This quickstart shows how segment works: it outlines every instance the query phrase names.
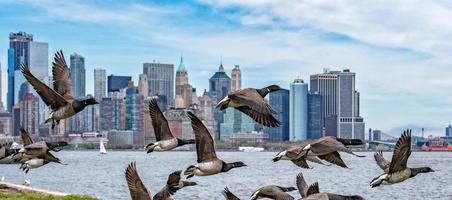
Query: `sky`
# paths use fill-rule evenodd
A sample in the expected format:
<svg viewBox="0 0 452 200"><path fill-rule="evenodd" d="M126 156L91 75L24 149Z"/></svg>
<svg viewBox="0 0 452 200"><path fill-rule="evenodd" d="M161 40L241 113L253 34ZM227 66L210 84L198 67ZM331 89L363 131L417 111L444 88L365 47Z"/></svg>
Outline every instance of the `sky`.
<svg viewBox="0 0 452 200"><path fill-rule="evenodd" d="M131 76L137 82L143 63L155 61L177 65L182 54L189 74L190 82L196 88L199 96L208 86L208 80L222 63L229 74L234 65L240 65L243 87L263 87L270 84L278 84L287 89L295 78L301 78L308 82L309 75L323 72L324 67L334 70L349 69L356 73L356 87L361 95L361 115L365 118L366 128L380 129L396 136L405 128L413 128L415 134L420 134L420 128L425 127L426 134L443 135L445 127L452 123L452 22L452 2L440 0L425 1L421 0L368 1L352 0L310 1L288 0L248 0L130 1L66 1L0 0L0 59L2 67L2 100L6 103L6 79L8 39L9 32L23 31L33 34L35 41L49 43L49 66L55 52L61 48L68 59L73 51L85 57L87 92L93 94L93 68L104 68L110 74Z"/></svg>

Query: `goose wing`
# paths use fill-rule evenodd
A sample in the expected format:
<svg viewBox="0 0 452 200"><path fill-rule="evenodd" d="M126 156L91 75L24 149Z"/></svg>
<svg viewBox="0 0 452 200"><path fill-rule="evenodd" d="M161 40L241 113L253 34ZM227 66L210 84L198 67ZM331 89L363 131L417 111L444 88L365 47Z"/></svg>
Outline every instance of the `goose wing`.
<svg viewBox="0 0 452 200"><path fill-rule="evenodd" d="M389 174L403 170L407 167L407 161L411 153L411 130L406 130L401 136L398 140L396 144L392 158L389 169Z"/></svg>
<svg viewBox="0 0 452 200"><path fill-rule="evenodd" d="M54 54L55 55L52 70L53 80L53 84L54 90L64 98L64 99L69 100L73 100L74 98L72 92L72 81L70 72L65 60L64 56L62 51L61 50Z"/></svg>
<svg viewBox="0 0 452 200"><path fill-rule="evenodd" d="M301 172L297 175L296 180L297 188L301 196L302 197L306 197L307 195L308 190L308 186L307 183L306 183L302 173Z"/></svg>
<svg viewBox="0 0 452 200"><path fill-rule="evenodd" d="M27 146L33 143L33 141L30 136L28 132L22 127L20 129L20 135L23 142L23 145L26 146Z"/></svg>
<svg viewBox="0 0 452 200"><path fill-rule="evenodd" d="M323 160L325 160L330 163L335 164L341 167L348 168L344 162L341 158L340 154L336 151L335 151L325 155L319 155L318 157Z"/></svg>
<svg viewBox="0 0 452 200"><path fill-rule="evenodd" d="M240 104L242 104L249 107L254 110L260 113L267 114L272 114L276 113L271 107L257 91L256 89L249 88L241 90L237 91L236 91L228 95L228 96L231 100L236 101Z"/></svg>
<svg viewBox="0 0 452 200"><path fill-rule="evenodd" d="M257 111L247 106L239 106L241 107L237 107L236 109L242 112L252 118L252 119L260 124L261 124L268 127L277 127L281 124L280 123L272 114L264 114Z"/></svg>
<svg viewBox="0 0 452 200"><path fill-rule="evenodd" d="M307 196L309 196L313 194L319 193L319 189L318 182L316 182L311 185L309 187L307 191Z"/></svg>
<svg viewBox="0 0 452 200"><path fill-rule="evenodd" d="M214 145L214 141L211 135L208 130L201 121L193 113L189 112L188 113L190 120L191 118L191 123L195 137L196 147L198 160L197 161L198 163L215 159L217 158Z"/></svg>
<svg viewBox="0 0 452 200"><path fill-rule="evenodd" d="M328 136L320 139L315 142L311 143L311 150L316 153L323 153L335 151L339 151L347 153L354 155L358 157L366 157L364 156L358 155L352 152L352 150L346 147L342 142L337 140L335 137ZM352 139L348 141L351 143ZM358 139L356 143L358 143L359 140ZM345 139L340 139L343 140Z"/></svg>
<svg viewBox="0 0 452 200"><path fill-rule="evenodd" d="M222 193L223 195L226 199L227 200L241 200L235 195L226 187Z"/></svg>
<svg viewBox="0 0 452 200"><path fill-rule="evenodd" d="M127 183L132 199L133 200L151 200L150 195L147 189L142 182L137 172L135 162L132 162L127 168L125 172L125 176L127 181Z"/></svg>
<svg viewBox="0 0 452 200"><path fill-rule="evenodd" d="M169 127L167 119L165 117L159 108L156 99L152 99L149 104L149 113L151 117L155 135L157 141L164 140L166 140L174 138Z"/></svg>
<svg viewBox="0 0 452 200"><path fill-rule="evenodd" d="M55 157L54 155L49 152L48 151L45 155L44 153L43 159L44 159L48 161L59 163L61 163L59 158Z"/></svg>
<svg viewBox="0 0 452 200"><path fill-rule="evenodd" d="M22 65L21 71L24 76L27 80L33 87L47 106L50 106L52 110L54 110L64 106L68 103L65 98L55 91L53 90L43 83L33 75L30 71L29 67L26 65Z"/></svg>
<svg viewBox="0 0 452 200"><path fill-rule="evenodd" d="M383 155L382 151L379 151L374 154L374 158L377 164L381 169L386 171L389 167L390 166L390 162L386 160L383 156Z"/></svg>
<svg viewBox="0 0 452 200"><path fill-rule="evenodd" d="M295 165L296 165L303 168L308 169L310 168L308 164L305 159L305 158L302 157L297 159L291 160Z"/></svg>

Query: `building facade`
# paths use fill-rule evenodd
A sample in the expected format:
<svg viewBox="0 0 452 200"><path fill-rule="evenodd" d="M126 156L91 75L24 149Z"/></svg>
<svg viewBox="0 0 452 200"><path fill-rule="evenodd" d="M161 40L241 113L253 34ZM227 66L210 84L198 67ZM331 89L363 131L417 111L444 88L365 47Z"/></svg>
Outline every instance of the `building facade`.
<svg viewBox="0 0 452 200"><path fill-rule="evenodd" d="M290 92L286 89L282 89L274 92L269 93L269 105L277 112L274 116L277 120L281 122L280 127L270 127L264 130L264 131L268 136L269 141L276 142L285 141L289 141L289 115L290 109L289 105L290 103L289 96Z"/></svg>
<svg viewBox="0 0 452 200"><path fill-rule="evenodd" d="M293 83L290 84L290 117L289 115L290 120L289 125L290 129L289 131L290 137L290 141L302 141L307 139L308 119L308 85L301 79L295 79Z"/></svg>
<svg viewBox="0 0 452 200"><path fill-rule="evenodd" d="M37 137L39 133L38 108L38 97L34 96L31 92L27 92L20 103L20 126L26 129L31 135L36 135Z"/></svg>
<svg viewBox="0 0 452 200"><path fill-rule="evenodd" d="M139 94L143 95L145 98L149 96L149 82L148 78L146 74L141 74L139 75L139 79L138 86Z"/></svg>
<svg viewBox="0 0 452 200"><path fill-rule="evenodd" d="M72 81L72 89L73 95L75 98L82 97L86 95L86 90L85 85L86 81L85 64L85 58L82 56L74 52L74 53L70 55L70 69Z"/></svg>
<svg viewBox="0 0 452 200"><path fill-rule="evenodd" d="M106 97L107 86L106 81L107 80L106 75L106 70L104 69L94 69L94 97L99 101L101 101L103 97Z"/></svg>
<svg viewBox="0 0 452 200"><path fill-rule="evenodd" d="M107 79L107 89L108 95L113 92L119 92L120 90L128 87L129 83L132 79L132 77L130 76L116 76L112 74L113 75L108 76Z"/></svg>
<svg viewBox="0 0 452 200"><path fill-rule="evenodd" d="M143 74L147 75L149 82L149 96L164 96L167 102L167 106L173 106L174 92L174 65L172 64L157 63L153 62L154 63L143 63ZM165 110L168 108L164 108Z"/></svg>
<svg viewBox="0 0 452 200"><path fill-rule="evenodd" d="M125 130L126 114L126 107L124 99L122 98L104 97L100 103L100 113L102 113L102 117L99 118L99 130L103 131L116 130Z"/></svg>
<svg viewBox="0 0 452 200"><path fill-rule="evenodd" d="M179 66L178 67L176 73L176 86L175 107L178 108L185 108L189 107L192 103L192 93L193 89L191 85L189 84L189 80L188 73L185 66L183 62L183 58L181 57Z"/></svg>
<svg viewBox="0 0 452 200"><path fill-rule="evenodd" d="M223 116L223 121L220 125L220 140L230 140L231 136L235 133L242 132L250 132L255 131L255 124L253 120L248 116L238 110L237 110L233 108L227 108L224 113Z"/></svg>
<svg viewBox="0 0 452 200"><path fill-rule="evenodd" d="M232 68L231 77L231 92L236 91L241 89L241 73L239 65L235 65L233 69Z"/></svg>
<svg viewBox="0 0 452 200"><path fill-rule="evenodd" d="M447 128L446 126L446 136L448 137L452 137L452 127L450 124Z"/></svg>
<svg viewBox="0 0 452 200"><path fill-rule="evenodd" d="M307 137L308 139L313 140L323 137L324 118L322 114L323 114L322 105L322 96L319 94L308 94L308 122Z"/></svg>

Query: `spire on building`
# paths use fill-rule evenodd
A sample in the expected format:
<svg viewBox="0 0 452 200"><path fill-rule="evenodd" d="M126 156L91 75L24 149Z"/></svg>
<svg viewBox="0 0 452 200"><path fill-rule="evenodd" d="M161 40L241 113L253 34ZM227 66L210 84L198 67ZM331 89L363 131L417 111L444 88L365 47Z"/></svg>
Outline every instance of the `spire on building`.
<svg viewBox="0 0 452 200"><path fill-rule="evenodd" d="M183 56L181 56L180 61L180 63L178 67L177 72L187 72L187 71L183 62Z"/></svg>

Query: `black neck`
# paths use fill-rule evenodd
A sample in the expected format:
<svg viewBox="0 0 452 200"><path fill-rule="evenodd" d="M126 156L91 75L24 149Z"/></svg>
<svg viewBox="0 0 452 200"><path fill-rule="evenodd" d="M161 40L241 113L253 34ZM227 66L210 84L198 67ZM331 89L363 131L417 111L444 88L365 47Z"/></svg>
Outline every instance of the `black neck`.
<svg viewBox="0 0 452 200"><path fill-rule="evenodd" d="M261 89L257 89L257 92L263 97L264 97L271 91L266 87L265 87Z"/></svg>
<svg viewBox="0 0 452 200"><path fill-rule="evenodd" d="M418 168L411 168L411 177L413 177L420 173L426 173L430 172L430 169L427 167L420 167Z"/></svg>
<svg viewBox="0 0 452 200"><path fill-rule="evenodd" d="M226 172L232 169L233 168L240 167L240 166L237 162L231 163L227 163L223 162L222 172Z"/></svg>
<svg viewBox="0 0 452 200"><path fill-rule="evenodd" d="M74 101L72 104L73 107L75 112L77 113L81 111L87 106L88 106L88 104L87 100L83 100L79 101L75 100Z"/></svg>

